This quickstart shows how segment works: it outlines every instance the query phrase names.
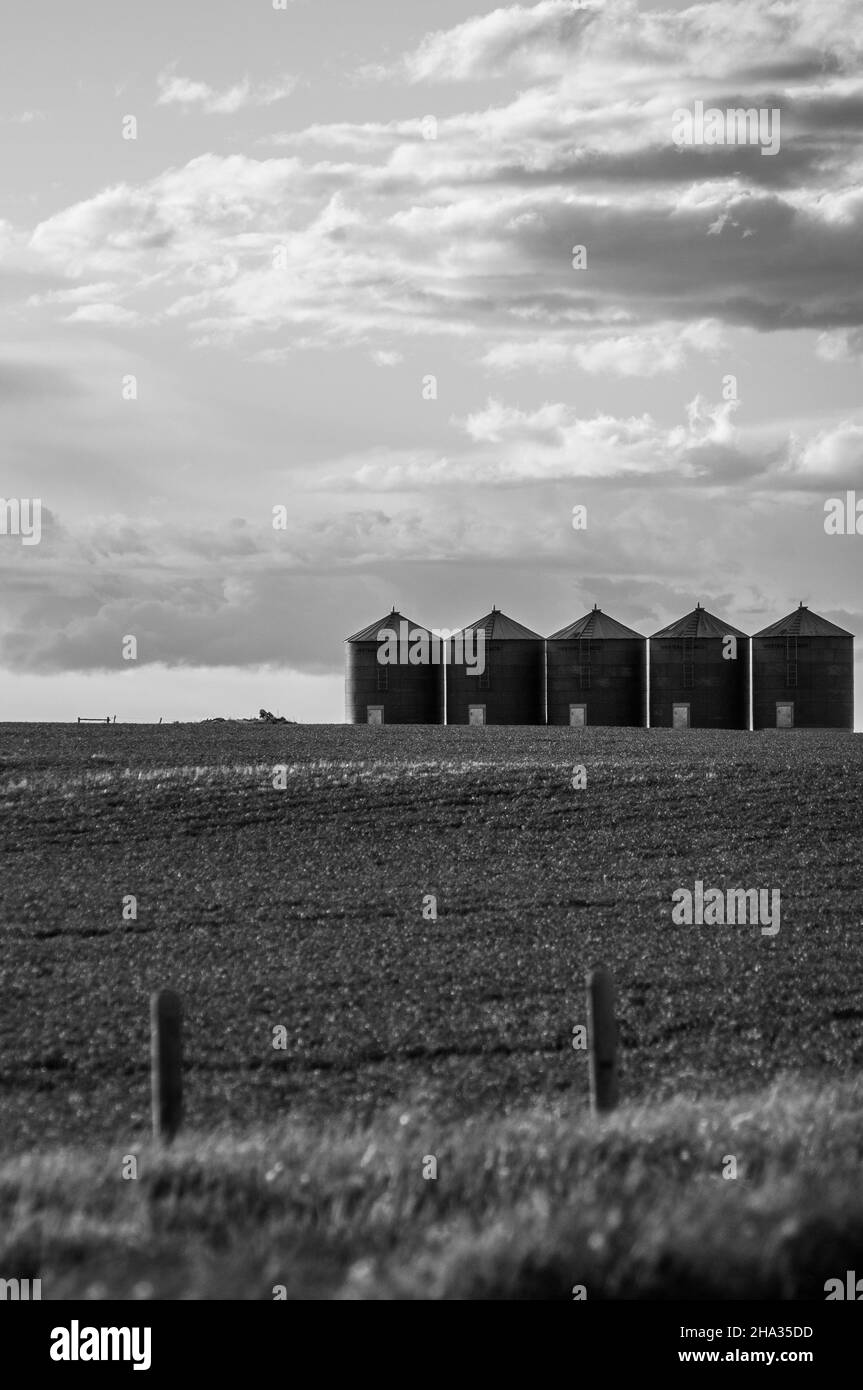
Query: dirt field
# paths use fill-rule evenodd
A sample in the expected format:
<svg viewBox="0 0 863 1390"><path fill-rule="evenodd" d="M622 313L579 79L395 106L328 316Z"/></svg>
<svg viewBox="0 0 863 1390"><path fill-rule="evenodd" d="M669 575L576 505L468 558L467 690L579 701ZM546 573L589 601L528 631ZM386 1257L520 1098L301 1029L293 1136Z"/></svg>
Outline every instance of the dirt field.
<svg viewBox="0 0 863 1390"><path fill-rule="evenodd" d="M0 1133L3 1152L95 1140L129 1145L148 1128L148 994L159 985L175 987L185 1003L187 1125L199 1131L280 1121L366 1123L395 1105L443 1123L587 1097L584 1054L571 1049L572 1027L585 1020L583 980L589 966L604 962L619 984L624 1099L724 1098L785 1073L832 1081L853 1077L863 1064L863 899L860 894L863 737L840 734L292 726L219 723L152 727L0 726L2 1013L0 1017ZM671 923L671 892L700 878L706 886L779 888L782 928L771 939L756 926L679 926ZM122 900L137 897L137 921L122 921ZM587 767L587 789L571 787L574 764ZM437 921L421 915L427 894L437 896ZM286 790L272 787L275 766L286 765ZM278 1025L287 1028L287 1049L271 1046Z"/></svg>

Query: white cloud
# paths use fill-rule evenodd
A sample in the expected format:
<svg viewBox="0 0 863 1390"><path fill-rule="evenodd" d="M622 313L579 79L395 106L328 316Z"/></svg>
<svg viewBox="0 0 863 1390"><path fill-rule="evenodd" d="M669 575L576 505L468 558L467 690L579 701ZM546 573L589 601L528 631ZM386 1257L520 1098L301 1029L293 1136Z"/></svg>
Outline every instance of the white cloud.
<svg viewBox="0 0 863 1390"><path fill-rule="evenodd" d="M844 73L858 40L838 41L853 12L846 0L792 0L764 9L741 1L640 12L633 3L571 5L569 0L503 7L426 38L408 61L415 76L514 75L533 83L497 106L439 115L434 139L425 139L424 117L314 125L274 137L290 157L265 159L207 154L145 180L115 185L44 220L34 231L29 248L48 271L117 280L119 299L146 288L155 301L148 311L186 322L193 343L226 346L242 335L266 332L281 336L261 349L275 358L297 342L364 344L434 333L471 341L473 357L495 372L573 366L593 374L634 377L679 371L693 353L715 351L722 328L833 330L863 319L860 91ZM672 110L726 83L734 73L734 101L753 102L768 86L793 120L778 159L762 159L757 149L676 149L670 139ZM168 70L160 76L161 101L222 111L274 98L278 86L240 84L221 90ZM588 246L588 271L570 269L571 246ZM825 337L818 354L843 351Z"/></svg>
<svg viewBox="0 0 863 1390"><path fill-rule="evenodd" d="M536 6L509 5L464 22L449 30L439 31L426 36L417 49L404 59L407 71L412 81L452 81L496 77L513 73L535 77L560 72L564 54L570 55L600 11L600 6L572 4L572 0L543 0Z"/></svg>
<svg viewBox="0 0 863 1390"><path fill-rule="evenodd" d="M830 363L855 361L863 358L863 328L854 329L838 328L820 334L816 340L815 349L816 355L822 360Z"/></svg>
<svg viewBox="0 0 863 1390"><path fill-rule="evenodd" d="M247 76L230 87L219 90L202 81L197 81L178 75L170 68L158 75L157 82L159 89L157 105L175 104L187 108L198 106L207 114L233 114L247 106L267 107L291 95L297 85L297 78L287 75L275 81L253 84Z"/></svg>
<svg viewBox="0 0 863 1390"><path fill-rule="evenodd" d="M724 344L721 324L713 320L684 325L660 325L648 332L634 332L608 337L587 336L583 341L561 338L514 339L489 349L480 360L490 370L506 372L529 369L540 370L566 370L575 367L592 374L644 377L681 370L692 352L715 353Z"/></svg>
<svg viewBox="0 0 863 1390"><path fill-rule="evenodd" d="M89 303L78 306L70 315L65 316L65 323L88 323L123 326L139 323L140 315L134 311L113 303Z"/></svg>
<svg viewBox="0 0 863 1390"><path fill-rule="evenodd" d="M723 402L713 406L699 395L686 408L686 424L668 428L648 414L619 418L603 412L591 417L580 415L576 407L562 402L547 402L533 409L523 409L494 398L458 423L476 448L446 456L434 455L427 450L390 453L375 452L350 464L346 475L363 488L381 491L489 486L526 486L577 479L642 480L653 477L721 482L756 476L787 463L787 443L777 440L739 442L731 421L737 402ZM344 485L345 472L338 475Z"/></svg>
<svg viewBox="0 0 863 1390"><path fill-rule="evenodd" d="M772 67L779 73L799 69L799 80L824 68L825 59L852 72L863 47L856 0L786 0L781 4L755 7L746 0L693 4L681 10L640 10L636 0L543 0L535 5L508 5L426 36L415 50L405 55L400 66L414 82L446 82L507 77L543 80L568 74L601 85L612 68L620 84L645 71L679 73L685 54L689 71L720 76L738 74L754 57L768 82Z"/></svg>
<svg viewBox="0 0 863 1390"><path fill-rule="evenodd" d="M247 252L262 243L254 233L278 225L282 200L287 196L293 164L291 160L254 161L238 155L224 157L204 155L192 160L183 169L169 169L143 185L116 184L87 200L76 203L36 226L29 245L49 264L73 275L100 268L125 279L127 285L143 272L169 267L179 271L223 260L227 246L251 233L251 240L244 243Z"/></svg>
<svg viewBox="0 0 863 1390"><path fill-rule="evenodd" d="M812 193L788 197L724 187L624 193L616 199L568 190L439 190L405 207L399 199L390 206L368 190L368 171L304 165L297 157L266 160L206 154L139 185L119 184L38 224L29 249L56 273L113 277L128 294L148 279L172 315L187 318L196 335L230 337L259 328L288 328L357 340L369 334L440 332L463 337L494 337L488 365L504 366L513 328L568 335L578 365L631 374L650 362L651 325L689 317L680 329L686 350L710 350L704 320L743 322L760 329L792 324L824 327L826 316L863 312L859 275L863 204L845 200L841 219L830 201ZM725 207L740 225L758 231L746 256L738 254L739 239L709 238L706 230ZM568 258L576 237L589 248L588 272L571 271ZM659 359L674 367L678 349L663 340ZM627 334L607 333L626 304Z"/></svg>
<svg viewBox="0 0 863 1390"><path fill-rule="evenodd" d="M107 282L92 283L65 289L54 290L30 296L26 302L28 307L38 307L91 302L95 299L106 294L111 294L116 288L115 282Z"/></svg>
<svg viewBox="0 0 863 1390"><path fill-rule="evenodd" d="M861 458L863 454L863 424L850 420L845 420L818 433L800 446L795 462L796 473L814 478L834 479L839 484L846 482L849 487L853 486L859 476Z"/></svg>

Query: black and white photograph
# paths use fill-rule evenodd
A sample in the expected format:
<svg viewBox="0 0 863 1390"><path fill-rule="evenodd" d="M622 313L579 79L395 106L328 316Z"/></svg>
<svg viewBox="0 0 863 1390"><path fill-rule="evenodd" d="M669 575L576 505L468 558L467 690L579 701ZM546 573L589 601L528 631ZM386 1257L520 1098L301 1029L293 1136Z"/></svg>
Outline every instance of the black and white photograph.
<svg viewBox="0 0 863 1390"><path fill-rule="evenodd" d="M566 1347L626 1374L702 1362L832 1368L854 1316L822 1305L863 1301L863 14L858 0L73 0L60 6L1 0L0 42L0 1322L22 1366L47 1375L228 1373L230 1345L191 1353L196 1305L273 1355L304 1327L281 1303L565 1302Z"/></svg>

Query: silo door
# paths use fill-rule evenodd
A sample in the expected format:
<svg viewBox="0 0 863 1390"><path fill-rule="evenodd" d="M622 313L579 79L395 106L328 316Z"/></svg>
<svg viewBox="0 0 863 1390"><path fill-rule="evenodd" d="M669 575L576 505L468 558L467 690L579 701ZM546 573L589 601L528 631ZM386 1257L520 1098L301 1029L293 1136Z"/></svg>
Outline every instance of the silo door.
<svg viewBox="0 0 863 1390"><path fill-rule="evenodd" d="M688 729L690 726L690 707L688 703L673 704L672 716L673 720L673 728L678 729Z"/></svg>
<svg viewBox="0 0 863 1390"><path fill-rule="evenodd" d="M570 704L570 726L584 727L587 723L587 706L584 704Z"/></svg>
<svg viewBox="0 0 863 1390"><path fill-rule="evenodd" d="M382 725L384 721L384 710L383 706L367 706L367 724Z"/></svg>
<svg viewBox="0 0 863 1390"><path fill-rule="evenodd" d="M794 724L793 712L794 708L793 702L777 702L776 707L776 728L791 728Z"/></svg>
<svg viewBox="0 0 863 1390"><path fill-rule="evenodd" d="M468 712L470 725L485 725L486 719L486 709L485 705L469 705Z"/></svg>

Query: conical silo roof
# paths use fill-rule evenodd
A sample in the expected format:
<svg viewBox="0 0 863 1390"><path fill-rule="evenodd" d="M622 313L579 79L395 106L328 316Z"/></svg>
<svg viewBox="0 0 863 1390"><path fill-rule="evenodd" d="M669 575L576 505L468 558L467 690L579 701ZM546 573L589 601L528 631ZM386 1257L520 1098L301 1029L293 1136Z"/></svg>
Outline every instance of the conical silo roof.
<svg viewBox="0 0 863 1390"><path fill-rule="evenodd" d="M644 640L643 636L605 613L597 607L571 624L553 633L548 640L599 639L634 639Z"/></svg>
<svg viewBox="0 0 863 1390"><path fill-rule="evenodd" d="M747 640L748 635L710 613L698 603L694 610L651 635L651 640L666 638L721 638L730 635Z"/></svg>
<svg viewBox="0 0 863 1390"><path fill-rule="evenodd" d="M431 638L431 631L420 624L415 623L393 608L393 610L382 618L364 628L344 640L348 642L354 642L377 641L381 629L388 628L398 630L398 624L403 621L408 623L410 629L416 629Z"/></svg>
<svg viewBox="0 0 863 1390"><path fill-rule="evenodd" d="M542 637L504 614L499 609L493 608L489 614L473 623L467 624L459 631L470 629L477 631L484 630L487 641L527 640L543 641Z"/></svg>
<svg viewBox="0 0 863 1390"><path fill-rule="evenodd" d="M853 637L853 634L811 611L801 603L798 608L776 622L760 630L755 637L801 636L806 637Z"/></svg>

